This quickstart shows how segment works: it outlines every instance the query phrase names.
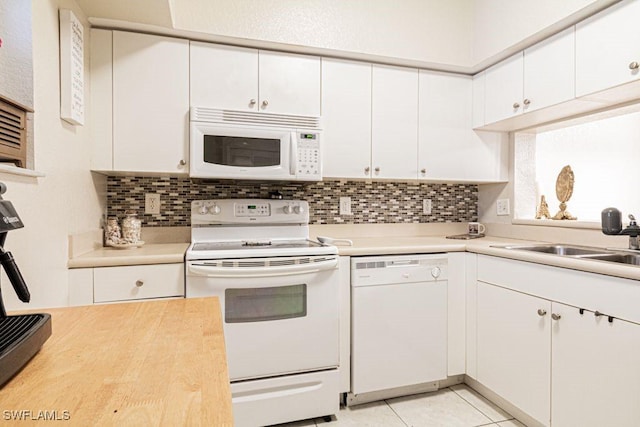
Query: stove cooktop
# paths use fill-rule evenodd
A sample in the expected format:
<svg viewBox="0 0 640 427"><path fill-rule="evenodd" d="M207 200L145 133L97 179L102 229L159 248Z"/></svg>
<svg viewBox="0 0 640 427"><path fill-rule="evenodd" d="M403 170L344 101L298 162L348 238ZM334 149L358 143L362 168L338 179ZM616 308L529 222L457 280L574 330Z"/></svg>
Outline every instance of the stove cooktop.
<svg viewBox="0 0 640 427"><path fill-rule="evenodd" d="M317 242L306 240L286 240L282 241L274 240L254 240L256 241L247 240L243 241L215 242L204 242L194 243L191 249L193 251L205 251L228 250L237 250L260 249L264 250L275 249L316 248L324 246Z"/></svg>

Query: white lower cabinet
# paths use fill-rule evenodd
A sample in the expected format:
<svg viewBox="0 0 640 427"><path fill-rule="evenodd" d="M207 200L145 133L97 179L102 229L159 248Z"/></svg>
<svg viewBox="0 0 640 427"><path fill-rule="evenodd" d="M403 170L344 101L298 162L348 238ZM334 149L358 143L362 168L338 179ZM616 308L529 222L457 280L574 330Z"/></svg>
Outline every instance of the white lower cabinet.
<svg viewBox="0 0 640 427"><path fill-rule="evenodd" d="M476 342L475 352L467 352L467 370L474 372L477 381L543 425L557 427L636 426L640 424L640 407L637 402L640 391L640 328L637 306L640 302L640 287L636 281L486 256L477 256L477 280L475 289L467 289L468 317L475 315L475 328L467 331L476 337L467 337L467 343Z"/></svg>
<svg viewBox="0 0 640 427"><path fill-rule="evenodd" d="M69 270L69 306L125 301L173 297L184 297L184 263L177 264L162 264L87 268Z"/></svg>
<svg viewBox="0 0 640 427"><path fill-rule="evenodd" d="M545 425L550 425L550 392L551 348L550 321L551 303L546 300L478 281L477 288L477 379L484 385Z"/></svg>
<svg viewBox="0 0 640 427"><path fill-rule="evenodd" d="M640 424L640 406L637 401L640 394L640 325L618 319L609 322L608 316L604 315L596 316L593 311L584 310L582 314L578 308L553 302L553 314L560 317L552 326L551 420L554 427L588 426L636 426Z"/></svg>

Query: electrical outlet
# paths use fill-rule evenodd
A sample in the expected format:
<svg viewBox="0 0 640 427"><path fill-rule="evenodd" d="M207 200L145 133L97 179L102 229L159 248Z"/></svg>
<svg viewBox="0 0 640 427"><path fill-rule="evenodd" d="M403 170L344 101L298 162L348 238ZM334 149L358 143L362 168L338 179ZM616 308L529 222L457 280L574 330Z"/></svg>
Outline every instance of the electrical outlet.
<svg viewBox="0 0 640 427"><path fill-rule="evenodd" d="M432 203L431 199L423 199L423 214L428 215L432 213Z"/></svg>
<svg viewBox="0 0 640 427"><path fill-rule="evenodd" d="M351 206L351 198L349 197L340 197L339 202L339 214L342 215L352 215Z"/></svg>
<svg viewBox="0 0 640 427"><path fill-rule="evenodd" d="M145 214L160 214L160 194L156 193L145 193Z"/></svg>
<svg viewBox="0 0 640 427"><path fill-rule="evenodd" d="M497 213L497 215L502 216L511 214L510 213L510 206L509 199L498 199L496 203Z"/></svg>

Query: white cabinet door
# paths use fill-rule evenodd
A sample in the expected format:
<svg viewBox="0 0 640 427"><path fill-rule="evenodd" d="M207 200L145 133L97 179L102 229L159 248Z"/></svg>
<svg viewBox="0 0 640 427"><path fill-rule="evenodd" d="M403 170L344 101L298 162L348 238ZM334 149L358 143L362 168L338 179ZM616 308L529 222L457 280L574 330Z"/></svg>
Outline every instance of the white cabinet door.
<svg viewBox="0 0 640 427"><path fill-rule="evenodd" d="M554 427L563 427L636 426L640 421L640 406L638 402L640 389L640 325L616 319L609 323L607 316L595 316L593 311L585 311L582 315L577 308L553 302L553 313L561 316L559 320L553 321L552 332L553 337L552 354L552 422Z"/></svg>
<svg viewBox="0 0 640 427"><path fill-rule="evenodd" d="M185 40L151 35L113 31L113 169L119 171L151 172L160 173L187 173L189 92L189 43Z"/></svg>
<svg viewBox="0 0 640 427"><path fill-rule="evenodd" d="M524 98L522 104L525 112L536 110L571 100L575 97L575 31L572 27L524 51Z"/></svg>
<svg viewBox="0 0 640 427"><path fill-rule="evenodd" d="M521 52L486 70L485 79L485 121L487 125L522 113L523 97L523 53Z"/></svg>
<svg viewBox="0 0 640 427"><path fill-rule="evenodd" d="M477 377L478 381L546 426L550 426L550 410L551 340L550 321L551 305L550 301L484 283L478 281L477 290Z"/></svg>
<svg viewBox="0 0 640 427"><path fill-rule="evenodd" d="M339 178L366 178L371 177L371 64L322 58L322 110L323 138L323 176Z"/></svg>
<svg viewBox="0 0 640 427"><path fill-rule="evenodd" d="M192 41L190 45L190 97L192 106L251 111L258 111L258 51L254 49L219 45Z"/></svg>
<svg viewBox="0 0 640 427"><path fill-rule="evenodd" d="M372 84L372 157L373 177L389 179L417 179L418 107L418 70L412 69L377 65L373 65Z"/></svg>
<svg viewBox="0 0 640 427"><path fill-rule="evenodd" d="M637 21L640 14L640 1L634 0L625 0L586 20L576 25L576 96L583 96L635 80L640 78L640 69L631 67L632 62L640 63L640 26Z"/></svg>
<svg viewBox="0 0 640 427"><path fill-rule="evenodd" d="M497 181L504 178L503 164L506 159L507 144L505 139L499 134L484 132L473 132L472 127L472 108L473 80L469 77L457 75L425 71L420 71L419 90L419 134L418 157L418 178L429 180L468 181Z"/></svg>
<svg viewBox="0 0 640 427"><path fill-rule="evenodd" d="M91 134L91 170L109 171L113 170L113 89L112 85L113 79L113 43L111 30L91 29L90 69L91 73L90 85L91 91L91 124L90 128Z"/></svg>
<svg viewBox="0 0 640 427"><path fill-rule="evenodd" d="M486 122L485 119L485 88L486 74L484 71L473 76L472 91L472 110L473 114L472 121L472 128L478 128L484 126Z"/></svg>
<svg viewBox="0 0 640 427"><path fill-rule="evenodd" d="M320 58L318 57L267 51L259 51L259 94L260 110L271 113L316 116L320 116L320 75L321 71Z"/></svg>

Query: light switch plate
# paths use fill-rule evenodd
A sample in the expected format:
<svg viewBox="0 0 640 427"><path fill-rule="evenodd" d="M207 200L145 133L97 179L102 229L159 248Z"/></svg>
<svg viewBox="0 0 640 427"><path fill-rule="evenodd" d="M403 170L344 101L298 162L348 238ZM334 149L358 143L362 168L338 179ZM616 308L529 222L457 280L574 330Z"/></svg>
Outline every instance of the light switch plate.
<svg viewBox="0 0 640 427"><path fill-rule="evenodd" d="M497 213L498 216L502 216L509 215L510 213L510 203L509 199L498 199L496 203Z"/></svg>
<svg viewBox="0 0 640 427"><path fill-rule="evenodd" d="M351 206L351 198L349 197L340 197L339 202L339 214L342 215L352 215Z"/></svg>
<svg viewBox="0 0 640 427"><path fill-rule="evenodd" d="M430 199L423 199L423 214L428 215L432 213L432 200Z"/></svg>

